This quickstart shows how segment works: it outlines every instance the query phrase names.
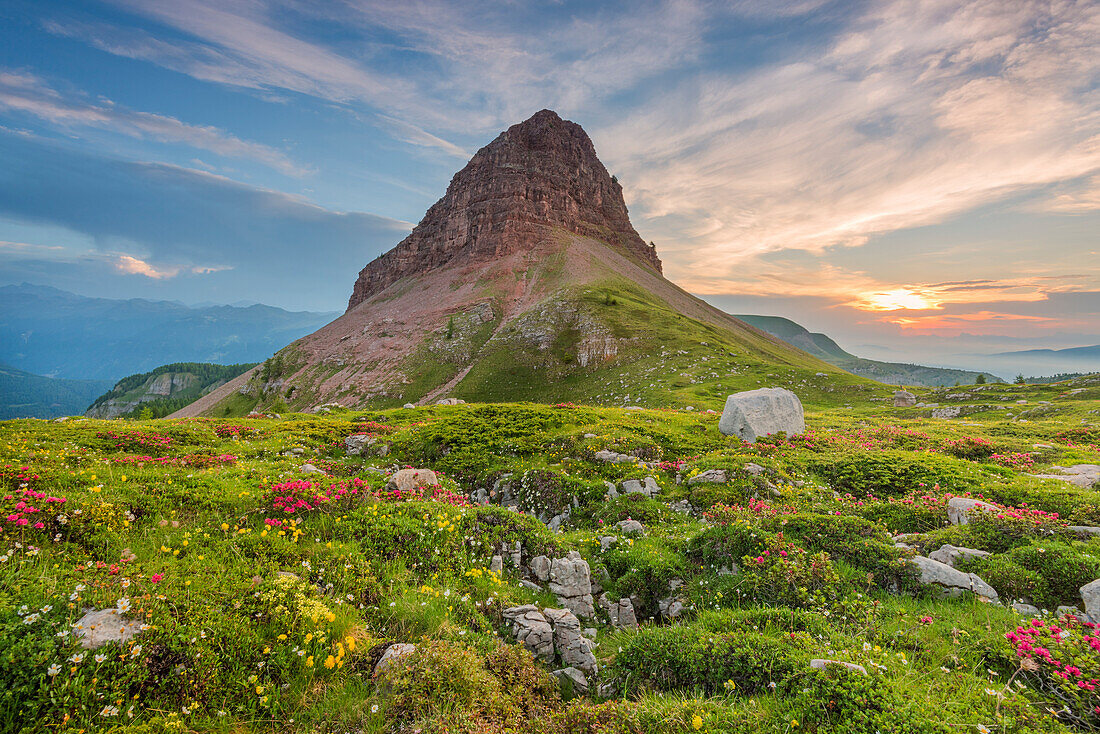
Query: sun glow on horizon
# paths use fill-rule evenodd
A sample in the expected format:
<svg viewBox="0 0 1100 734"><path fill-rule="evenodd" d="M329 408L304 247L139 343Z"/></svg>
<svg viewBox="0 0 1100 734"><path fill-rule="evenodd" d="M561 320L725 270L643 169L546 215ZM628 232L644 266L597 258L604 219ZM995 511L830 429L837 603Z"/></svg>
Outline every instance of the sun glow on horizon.
<svg viewBox="0 0 1100 734"><path fill-rule="evenodd" d="M939 309L943 306L937 301L933 300L925 294L908 288L897 288L892 290L861 294L851 305L862 310L871 311L919 310Z"/></svg>

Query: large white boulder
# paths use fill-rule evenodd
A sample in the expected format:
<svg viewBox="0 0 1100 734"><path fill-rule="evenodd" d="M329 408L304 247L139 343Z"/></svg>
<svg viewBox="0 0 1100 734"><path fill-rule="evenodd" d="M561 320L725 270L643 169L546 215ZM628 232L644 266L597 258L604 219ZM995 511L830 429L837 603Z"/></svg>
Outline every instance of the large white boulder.
<svg viewBox="0 0 1100 734"><path fill-rule="evenodd" d="M728 397L719 423L719 430L726 435L736 436L751 443L759 437L784 432L790 437L805 432L805 422L802 404L794 393L782 388L761 388L756 390L733 394Z"/></svg>
<svg viewBox="0 0 1100 734"><path fill-rule="evenodd" d="M1093 619L1100 619L1100 578L1080 587L1080 594L1085 607L1085 611L1088 616Z"/></svg>

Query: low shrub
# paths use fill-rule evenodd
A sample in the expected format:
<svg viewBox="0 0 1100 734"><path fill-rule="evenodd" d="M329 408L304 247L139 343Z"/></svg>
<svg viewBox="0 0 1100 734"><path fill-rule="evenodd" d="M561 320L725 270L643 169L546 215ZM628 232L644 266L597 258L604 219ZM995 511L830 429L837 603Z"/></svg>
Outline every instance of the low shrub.
<svg viewBox="0 0 1100 734"><path fill-rule="evenodd" d="M811 551L827 551L831 558L840 559L857 568L873 574L875 583L881 587L895 589L912 589L917 587L916 574L911 565L901 561L904 553L894 546L884 527L860 517L800 513L776 517L765 521L765 527L774 530L781 530L785 536Z"/></svg>
<svg viewBox="0 0 1100 734"><path fill-rule="evenodd" d="M626 692L696 690L712 695L732 689L741 693L751 694L768 690L773 683L780 684L804 664L804 654L795 643L758 635L732 634L719 634L692 626L646 628L632 638L616 656L613 663L614 675L621 680Z"/></svg>
<svg viewBox="0 0 1100 734"><path fill-rule="evenodd" d="M791 717L797 727L806 732L827 732L835 734L946 734L952 731L928 702L919 701L892 689L887 681L876 675L867 675L839 666L829 666L822 670L811 669L794 678L788 680L786 694L794 698Z"/></svg>
<svg viewBox="0 0 1100 734"><path fill-rule="evenodd" d="M771 533L756 529L746 524L722 524L709 527L692 537L688 544L687 554L689 558L716 571L725 568L732 569L740 566L745 556L754 556L764 550Z"/></svg>
<svg viewBox="0 0 1100 734"><path fill-rule="evenodd" d="M885 497L904 495L924 487L932 487L959 492L979 488L982 479L974 466L960 467L958 460L929 453L919 454L896 450L871 452L839 452L812 456L810 469L827 481L834 490L861 496L868 494Z"/></svg>
<svg viewBox="0 0 1100 734"><path fill-rule="evenodd" d="M839 578L829 559L828 554L823 552L811 553L785 540L781 533L765 541L765 549L757 556L745 555L741 565L745 583L743 587L750 598L761 603L783 605L795 608L809 608L823 605L839 597Z"/></svg>
<svg viewBox="0 0 1100 734"><path fill-rule="evenodd" d="M1100 576L1100 560L1082 553L1069 544L1049 541L1020 546L1001 554L983 558L969 558L958 562L959 569L975 572L1007 598L1028 598L1035 605L1052 610L1061 605L1080 606L1080 587Z"/></svg>
<svg viewBox="0 0 1100 734"><path fill-rule="evenodd" d="M684 579L686 567L683 557L659 539L649 537L635 540L623 539L605 554L602 560L611 577L610 589L620 597L635 597L635 612L640 619L657 615L658 601L670 596L670 581L676 578Z"/></svg>

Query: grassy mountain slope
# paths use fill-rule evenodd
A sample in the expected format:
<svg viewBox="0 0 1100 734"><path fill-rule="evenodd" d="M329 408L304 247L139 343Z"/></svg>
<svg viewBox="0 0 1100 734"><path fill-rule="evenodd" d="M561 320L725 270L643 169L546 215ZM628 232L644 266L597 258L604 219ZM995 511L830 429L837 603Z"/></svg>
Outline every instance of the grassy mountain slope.
<svg viewBox="0 0 1100 734"><path fill-rule="evenodd" d="M205 394L252 368L255 364L222 365L201 363L174 363L159 367L149 372L132 375L122 379L109 390L95 399L85 413L88 417L101 418L131 417L148 410L153 418L164 417L186 406Z"/></svg>
<svg viewBox="0 0 1100 734"><path fill-rule="evenodd" d="M833 404L869 385L695 298L622 251L594 239L552 229L540 247L488 263L455 263L396 283L313 334L295 342L259 367L244 386L239 381L213 393L177 414L240 415L255 409L305 409L332 402L358 407L384 407L430 401L446 396L472 401L527 400L623 405L720 407L727 393L767 385L800 385L809 400Z"/></svg>
<svg viewBox="0 0 1100 734"><path fill-rule="evenodd" d="M94 397L110 386L110 382L101 380L72 380L40 376L0 364L0 420L19 418L50 418L82 414Z"/></svg>
<svg viewBox="0 0 1100 734"><path fill-rule="evenodd" d="M737 315L738 318L783 340L827 362L854 374L888 384L903 385L942 386L974 383L981 373L957 369L930 367L905 363L885 362L857 357L845 351L825 334L810 332L799 324L783 317L752 315ZM986 374L988 379L995 382L1000 379Z"/></svg>

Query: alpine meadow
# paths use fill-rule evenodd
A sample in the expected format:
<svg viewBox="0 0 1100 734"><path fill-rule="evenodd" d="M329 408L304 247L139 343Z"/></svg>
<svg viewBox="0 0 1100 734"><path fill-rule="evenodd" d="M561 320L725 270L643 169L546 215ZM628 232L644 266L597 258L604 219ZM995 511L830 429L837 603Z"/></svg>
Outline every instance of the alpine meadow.
<svg viewBox="0 0 1100 734"><path fill-rule="evenodd" d="M114 734L1075 734L1100 731L1100 361L1100 4L972 0L532 2L15 0L0 9L0 482L0 733L103 732Z"/></svg>

